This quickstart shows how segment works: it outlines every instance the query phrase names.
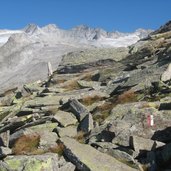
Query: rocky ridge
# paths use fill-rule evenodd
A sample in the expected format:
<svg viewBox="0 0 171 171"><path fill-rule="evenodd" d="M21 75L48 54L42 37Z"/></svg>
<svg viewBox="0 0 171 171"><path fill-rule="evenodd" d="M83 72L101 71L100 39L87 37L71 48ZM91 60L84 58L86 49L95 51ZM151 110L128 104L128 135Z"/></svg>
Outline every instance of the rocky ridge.
<svg viewBox="0 0 171 171"><path fill-rule="evenodd" d="M22 87L9 90L0 94L0 155L1 159L0 166L0 170L9 171L26 171L33 170L38 171L45 170L49 171L64 170L74 171L75 170L102 170L132 171L136 170L145 171L166 171L171 169L171 131L170 127L171 123L171 88L170 84L171 74L170 66L171 52L171 30L166 30L161 33L155 32L151 34L147 38L140 41L134 45L128 47L126 51L121 48L117 49L117 54L114 49L88 49L66 54L61 61L60 65L47 80L26 84Z"/></svg>

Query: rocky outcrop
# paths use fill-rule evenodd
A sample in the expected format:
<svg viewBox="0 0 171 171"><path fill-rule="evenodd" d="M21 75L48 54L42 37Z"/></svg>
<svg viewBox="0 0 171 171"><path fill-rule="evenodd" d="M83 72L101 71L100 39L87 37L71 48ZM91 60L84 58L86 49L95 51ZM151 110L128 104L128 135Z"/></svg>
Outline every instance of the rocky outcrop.
<svg viewBox="0 0 171 171"><path fill-rule="evenodd" d="M171 31L171 21L169 21L164 25L162 26L157 30L151 33L154 34L159 34L164 33L170 31Z"/></svg>

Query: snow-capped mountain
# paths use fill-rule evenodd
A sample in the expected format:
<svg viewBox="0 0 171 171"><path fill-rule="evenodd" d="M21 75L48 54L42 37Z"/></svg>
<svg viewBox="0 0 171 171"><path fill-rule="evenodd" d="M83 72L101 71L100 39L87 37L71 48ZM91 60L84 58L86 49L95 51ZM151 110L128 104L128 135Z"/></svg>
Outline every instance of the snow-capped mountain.
<svg viewBox="0 0 171 171"><path fill-rule="evenodd" d="M17 30L13 31L7 30L1 30L0 33L0 40L1 46L8 41L9 37L14 34L20 33L26 34L36 41L40 41L46 43L71 43L79 45L80 43L86 45L90 46L103 47L125 47L135 43L140 39L146 37L151 31L152 30L147 30L139 29L132 33L123 33L115 31L116 32L108 32L102 29L96 28L91 28L87 26L83 25L78 26L69 30L63 30L57 27L56 25L52 24L46 26L41 28L39 26L32 24L27 25L23 30Z"/></svg>
<svg viewBox="0 0 171 171"><path fill-rule="evenodd" d="M151 31L147 30L140 29L132 33L108 32L102 29L96 28L91 28L83 25L73 28L69 30L64 30L59 28L53 24L48 25L41 28L38 25L30 24L23 29L19 30L0 30L0 86L1 90L8 88L12 85L12 88L15 84L17 86L30 81L34 81L40 79L45 79L47 76L47 63L50 61L54 70L58 67L63 55L69 52L71 52L89 48L101 48L126 47L130 45L135 43L142 38L146 37Z"/></svg>
<svg viewBox="0 0 171 171"><path fill-rule="evenodd" d="M22 31L18 30L0 30L0 45L2 45L6 43L11 35L13 34L22 33Z"/></svg>

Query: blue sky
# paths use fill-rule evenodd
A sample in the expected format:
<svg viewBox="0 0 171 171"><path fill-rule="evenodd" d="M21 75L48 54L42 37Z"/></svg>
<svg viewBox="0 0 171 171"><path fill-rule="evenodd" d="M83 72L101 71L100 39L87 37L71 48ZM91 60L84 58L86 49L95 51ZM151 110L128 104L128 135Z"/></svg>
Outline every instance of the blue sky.
<svg viewBox="0 0 171 171"><path fill-rule="evenodd" d="M171 0L0 0L0 29L4 28L11 29L16 29L25 27L29 23L34 23L43 26L50 23L54 23L61 28L68 29L78 25L84 24L93 27L100 27L108 31L112 31L116 30L126 32L131 32L138 28L146 28L155 29L171 19Z"/></svg>

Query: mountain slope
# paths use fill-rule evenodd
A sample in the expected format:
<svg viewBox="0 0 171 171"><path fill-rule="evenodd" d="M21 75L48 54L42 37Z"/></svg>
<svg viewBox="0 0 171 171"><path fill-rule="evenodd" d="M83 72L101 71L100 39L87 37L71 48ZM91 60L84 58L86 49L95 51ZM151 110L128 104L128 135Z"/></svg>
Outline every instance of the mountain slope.
<svg viewBox="0 0 171 171"><path fill-rule="evenodd" d="M51 24L41 28L38 25L31 24L21 30L12 31L6 30L0 30L0 39L1 43L0 52L0 85L1 91L11 88L15 86L19 86L23 84L28 82L46 78L48 74L47 62L51 62L53 70L57 68L61 60L63 55L69 52L79 51L84 49L118 47L122 46L126 47L131 44L135 43L137 41L141 38L147 36L150 30L138 30L134 33L125 33L113 32L109 33L101 29L96 29L90 28L86 26L79 26L74 28L70 30L64 30L60 29L55 25Z"/></svg>

